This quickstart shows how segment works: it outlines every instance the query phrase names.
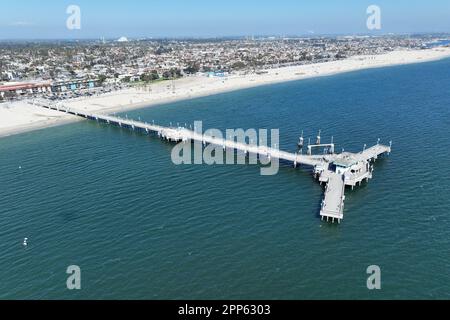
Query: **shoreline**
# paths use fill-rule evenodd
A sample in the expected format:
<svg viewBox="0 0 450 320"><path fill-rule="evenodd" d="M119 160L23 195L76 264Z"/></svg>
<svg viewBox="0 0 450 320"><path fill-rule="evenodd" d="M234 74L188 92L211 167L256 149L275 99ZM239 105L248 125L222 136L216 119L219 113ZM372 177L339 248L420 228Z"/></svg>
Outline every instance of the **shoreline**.
<svg viewBox="0 0 450 320"><path fill-rule="evenodd" d="M259 75L255 74L238 75L234 74L224 78L209 78L205 76L192 76L179 79L175 81L166 81L148 85L142 88L132 88L92 97L84 97L62 102L69 107L99 113L105 113L122 112L144 108L224 93L261 86L339 74L370 69L429 62L450 58L450 47L437 47L432 49L416 50L399 50L380 55L364 56L355 56L342 60L298 66L267 69L267 73ZM71 123L83 120L54 111L34 106L25 101L0 104L0 138Z"/></svg>

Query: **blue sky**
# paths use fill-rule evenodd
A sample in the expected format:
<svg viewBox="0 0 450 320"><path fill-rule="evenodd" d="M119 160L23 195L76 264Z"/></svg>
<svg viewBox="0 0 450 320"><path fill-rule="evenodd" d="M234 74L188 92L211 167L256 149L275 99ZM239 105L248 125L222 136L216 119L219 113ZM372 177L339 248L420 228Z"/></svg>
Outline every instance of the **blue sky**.
<svg viewBox="0 0 450 320"><path fill-rule="evenodd" d="M450 0L444 0L271 0L144 0L40 0L0 0L0 39L98 38L103 36L108 38L121 36L134 37L200 37L256 35L282 35L370 33L366 26L366 8L373 3L380 6L382 14L382 33L435 32L450 32ZM78 5L81 9L81 30L67 30L66 25L66 9L71 4Z"/></svg>

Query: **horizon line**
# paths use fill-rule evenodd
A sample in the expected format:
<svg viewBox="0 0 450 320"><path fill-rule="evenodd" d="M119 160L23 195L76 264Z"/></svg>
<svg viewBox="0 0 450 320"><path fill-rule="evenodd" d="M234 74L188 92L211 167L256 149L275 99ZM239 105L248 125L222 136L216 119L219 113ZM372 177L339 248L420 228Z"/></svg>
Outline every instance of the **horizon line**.
<svg viewBox="0 0 450 320"><path fill-rule="evenodd" d="M1 42L8 41L39 41L92 41L96 40L115 41L123 36L129 41L161 40L205 40L214 39L218 40L223 39L245 39L250 38L259 39L276 38L274 39L293 38L308 38L331 37L349 36L354 37L371 37L394 36L403 36L428 35L432 36L445 35L450 35L450 31L435 31L431 32L421 31L415 32L396 32L374 33L361 33L357 32L353 33L323 33L309 34L305 33L301 34L282 34L234 35L201 36L128 36L124 35L118 36L108 36L86 37L60 38L56 37L42 38L0 38Z"/></svg>

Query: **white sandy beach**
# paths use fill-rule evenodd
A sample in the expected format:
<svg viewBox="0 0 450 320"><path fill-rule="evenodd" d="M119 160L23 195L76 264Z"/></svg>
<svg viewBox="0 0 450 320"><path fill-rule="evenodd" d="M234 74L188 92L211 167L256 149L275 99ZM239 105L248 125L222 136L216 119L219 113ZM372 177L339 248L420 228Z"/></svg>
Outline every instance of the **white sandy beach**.
<svg viewBox="0 0 450 320"><path fill-rule="evenodd" d="M263 85L328 75L365 69L431 61L450 57L450 48L439 47L425 50L400 50L381 55L369 56L357 56L338 61L274 69L268 69L266 74L231 75L225 78L209 78L205 76L194 76L184 78L174 81L175 90L173 90L171 81L159 82L151 85L145 89L133 88L94 97L88 97L65 101L64 104L69 107L104 113L120 112L147 106L209 95ZM0 104L0 137L16 134L28 131L80 120L75 117L34 106L26 101Z"/></svg>

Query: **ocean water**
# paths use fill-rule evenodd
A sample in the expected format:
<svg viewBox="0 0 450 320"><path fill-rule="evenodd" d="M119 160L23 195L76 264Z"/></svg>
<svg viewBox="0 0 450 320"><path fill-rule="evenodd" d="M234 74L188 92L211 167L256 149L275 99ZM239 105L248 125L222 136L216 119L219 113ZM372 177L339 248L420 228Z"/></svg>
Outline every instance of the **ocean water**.
<svg viewBox="0 0 450 320"><path fill-rule="evenodd" d="M128 116L164 124L202 120L205 128L280 128L282 150L294 151L301 130L313 138L321 128L324 142L333 135L339 150L360 151L364 144L393 141L393 154L375 163L374 179L353 191L347 190L344 222L339 226L321 222L318 216L323 190L307 170L283 165L276 176L260 176L260 166L174 166L170 157L172 145L155 138L87 121L0 139L0 299L370 299L450 299L450 59L428 63L369 70L255 88L128 112ZM70 291L66 287L66 267L77 264L81 269L81 290ZM381 290L368 291L366 268L377 264L381 269ZM21 244L25 237L29 238L27 248Z"/></svg>

